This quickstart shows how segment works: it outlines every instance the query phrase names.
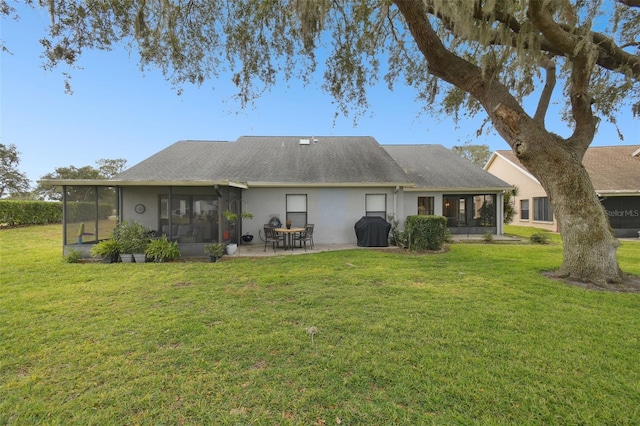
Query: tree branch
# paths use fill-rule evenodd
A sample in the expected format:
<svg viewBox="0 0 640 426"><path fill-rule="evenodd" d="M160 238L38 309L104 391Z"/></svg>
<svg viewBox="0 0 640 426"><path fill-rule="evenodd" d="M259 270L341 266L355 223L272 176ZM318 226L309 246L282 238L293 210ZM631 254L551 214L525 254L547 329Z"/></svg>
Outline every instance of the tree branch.
<svg viewBox="0 0 640 426"><path fill-rule="evenodd" d="M580 39L564 30L561 25L556 24L548 10L543 5L542 0L531 0L528 14L534 24L550 42L567 53L571 60L570 93L572 115L575 122L575 128L571 137L567 139L568 144L573 146L577 155L581 158L595 135L596 121L591 109L592 99L589 93L590 78L595 62L589 57L594 53L589 50L589 44L575 51Z"/></svg>
<svg viewBox="0 0 640 426"><path fill-rule="evenodd" d="M537 12L532 16L537 18L532 20L542 33L538 41L541 50L556 56L566 57L571 55L579 39L570 33L573 28L565 25L555 23L540 1L531 2L530 12ZM600 67L613 71L625 73L629 69L634 78L640 80L640 57L624 51L623 48L640 44L640 42L630 43L620 47L612 39L597 32L591 32L586 36L591 38L593 42L600 50L596 62ZM473 17L477 20L487 23L497 22L505 25L510 29L512 34L510 46L517 47L516 39L521 29L521 24L513 15L496 10L493 15L483 14L480 4L476 3L474 7ZM436 15L434 10L431 6L427 12L438 18L452 33L457 34L450 18L439 13ZM500 45L505 44L497 34L489 43L493 45Z"/></svg>
<svg viewBox="0 0 640 426"><path fill-rule="evenodd" d="M616 1L629 7L640 7L640 0L616 0Z"/></svg>
<svg viewBox="0 0 640 426"><path fill-rule="evenodd" d="M429 22L429 12L423 1L394 0L395 5L403 16L418 48L427 61L429 73L453 85L466 92L479 101L489 116L496 129L514 148L519 147L521 153L526 151L526 144L518 138L522 131L523 124L528 126L531 121L527 116L521 106L505 86L490 78L484 79L480 67L470 63L447 49Z"/></svg>
<svg viewBox="0 0 640 426"><path fill-rule="evenodd" d="M542 0L530 0L529 7L527 13L530 19L548 41L558 49L568 56L573 52L578 42L577 38L565 30L554 21L549 11L545 8Z"/></svg>
<svg viewBox="0 0 640 426"><path fill-rule="evenodd" d="M542 126L544 126L544 121L550 102L551 96L555 87L556 81L556 72L555 68L556 66L555 62L548 57L543 57L540 61L540 66L544 68L546 72L546 82L540 97L539 101L533 120Z"/></svg>

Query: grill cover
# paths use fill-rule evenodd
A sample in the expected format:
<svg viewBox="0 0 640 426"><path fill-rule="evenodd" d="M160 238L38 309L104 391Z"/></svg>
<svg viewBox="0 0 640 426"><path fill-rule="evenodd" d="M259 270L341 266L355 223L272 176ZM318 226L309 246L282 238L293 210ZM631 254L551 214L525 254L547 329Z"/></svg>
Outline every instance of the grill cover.
<svg viewBox="0 0 640 426"><path fill-rule="evenodd" d="M388 235L392 225L379 216L365 216L356 222L355 227L354 226L357 239L357 245L360 247L388 247Z"/></svg>

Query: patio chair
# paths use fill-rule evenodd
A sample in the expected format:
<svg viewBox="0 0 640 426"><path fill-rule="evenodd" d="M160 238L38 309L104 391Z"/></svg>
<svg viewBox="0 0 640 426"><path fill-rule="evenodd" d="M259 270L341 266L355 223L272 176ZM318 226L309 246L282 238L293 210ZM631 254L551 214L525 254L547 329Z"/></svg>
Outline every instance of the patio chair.
<svg viewBox="0 0 640 426"><path fill-rule="evenodd" d="M305 226L305 230L298 235L294 237L294 241L299 242L301 246L303 245L306 252L307 241L309 242L312 250L314 245L313 242L313 236L314 224L308 224Z"/></svg>
<svg viewBox="0 0 640 426"><path fill-rule="evenodd" d="M264 251L266 251L267 244L270 243L272 244L274 252L275 252L281 240L284 243L284 236L280 236L275 232L275 228L268 226L264 226L265 244Z"/></svg>

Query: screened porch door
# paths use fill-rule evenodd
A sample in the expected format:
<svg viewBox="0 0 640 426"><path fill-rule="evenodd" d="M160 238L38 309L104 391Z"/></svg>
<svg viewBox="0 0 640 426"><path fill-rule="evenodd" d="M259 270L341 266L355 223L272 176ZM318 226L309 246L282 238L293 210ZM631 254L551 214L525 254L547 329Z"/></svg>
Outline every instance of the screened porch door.
<svg viewBox="0 0 640 426"><path fill-rule="evenodd" d="M443 214L447 219L447 226L452 227L467 226L466 217L466 201L465 197L456 197L444 196L443 199Z"/></svg>

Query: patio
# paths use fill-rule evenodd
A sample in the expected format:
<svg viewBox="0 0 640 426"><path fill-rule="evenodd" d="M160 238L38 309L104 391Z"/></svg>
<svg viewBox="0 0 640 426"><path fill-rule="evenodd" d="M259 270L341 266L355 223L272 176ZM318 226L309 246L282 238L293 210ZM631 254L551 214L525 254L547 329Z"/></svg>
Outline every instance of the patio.
<svg viewBox="0 0 640 426"><path fill-rule="evenodd" d="M264 244L259 241L249 244L240 245L234 255L225 255L225 258L236 257L262 257L282 255L295 255L308 254L332 251L357 249L368 250L399 250L397 246L381 247L359 247L355 242L351 244L315 244L313 250L308 247L306 251L302 248L296 248L293 250L285 250L281 247L274 252L269 243L265 252L264 248ZM484 235L452 235L452 240L457 243L470 242L480 242L484 241ZM518 242L521 240L510 236L500 235L493 235L493 241L500 242Z"/></svg>

